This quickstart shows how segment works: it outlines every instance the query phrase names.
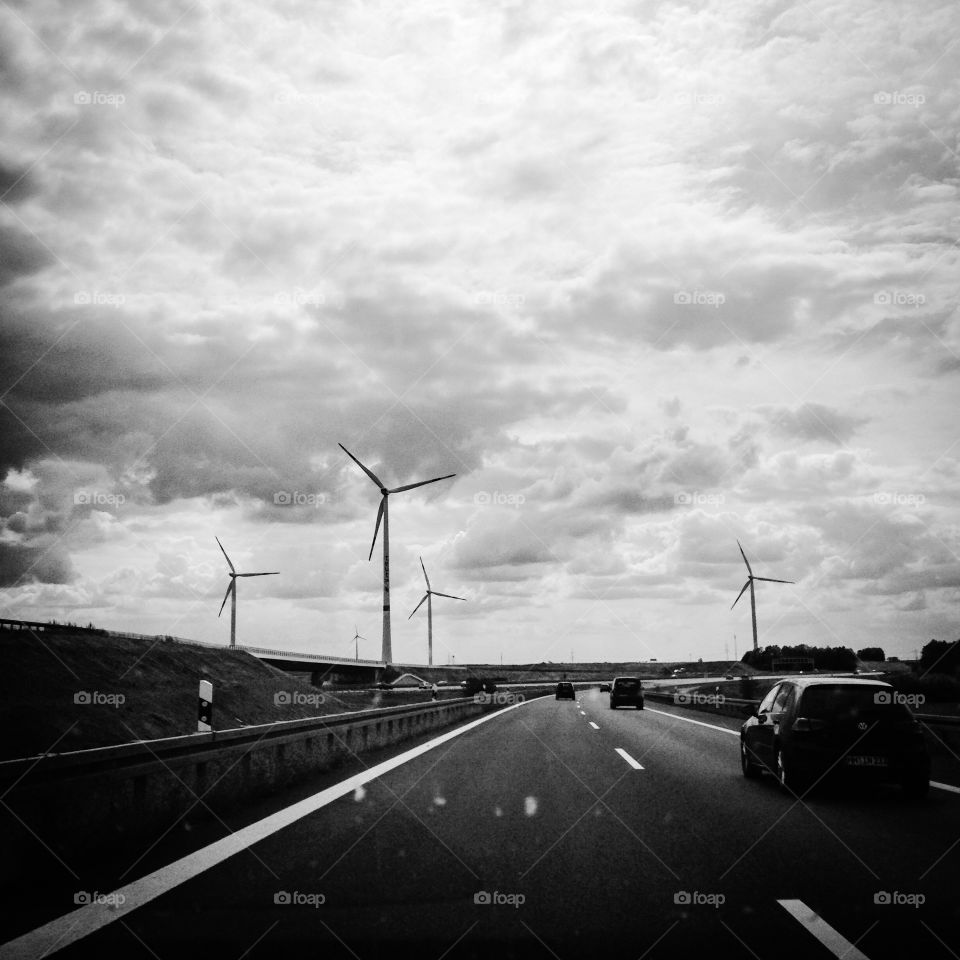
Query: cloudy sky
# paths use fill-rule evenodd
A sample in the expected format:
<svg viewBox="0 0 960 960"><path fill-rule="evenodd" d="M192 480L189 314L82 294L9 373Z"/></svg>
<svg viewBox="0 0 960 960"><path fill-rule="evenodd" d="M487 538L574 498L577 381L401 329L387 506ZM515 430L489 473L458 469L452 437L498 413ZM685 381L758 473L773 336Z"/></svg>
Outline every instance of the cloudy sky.
<svg viewBox="0 0 960 960"><path fill-rule="evenodd" d="M341 441L391 487L452 472L457 477L391 498L394 657L426 659L425 610L406 620L422 593L421 554L436 589L469 598L435 603L436 661L722 657L749 644L749 603L729 609L745 577L738 538L760 574L797 582L758 585L760 643L881 644L894 656L960 633L960 481L958 271L960 10L953 0L635 2L277 2L4 0L0 8L3 83L0 116L0 431L0 616L63 620L227 642L230 622L216 615L227 582L216 534L240 570L280 570L282 576L242 581L237 641L351 655L356 624L362 656L379 656L380 550L367 562L379 493L336 444Z"/></svg>

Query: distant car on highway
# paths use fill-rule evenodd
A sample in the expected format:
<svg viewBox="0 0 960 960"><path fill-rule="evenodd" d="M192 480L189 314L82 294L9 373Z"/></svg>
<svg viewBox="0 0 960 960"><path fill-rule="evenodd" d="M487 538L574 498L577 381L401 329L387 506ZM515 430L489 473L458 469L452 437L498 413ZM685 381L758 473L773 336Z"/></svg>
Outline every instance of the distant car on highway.
<svg viewBox="0 0 960 960"><path fill-rule="evenodd" d="M899 783L908 797L921 798L929 791L930 760L920 724L913 717L908 707L899 701L893 686L877 680L806 677L784 680L772 687L751 717L742 725L740 740L741 768L745 777L754 778L770 771L785 790L801 794L825 776L861 778Z"/></svg>
<svg viewBox="0 0 960 960"><path fill-rule="evenodd" d="M600 687L600 692L609 692L611 688L611 682L601 682Z"/></svg>
<svg viewBox="0 0 960 960"><path fill-rule="evenodd" d="M574 688L572 683L568 681L562 681L557 684L556 691L556 700L567 699L575 700L576 696Z"/></svg>
<svg viewBox="0 0 960 960"><path fill-rule="evenodd" d="M621 705L632 706L639 710L644 709L644 701L641 682L639 678L635 677L622 676L614 679L610 689L610 709L615 709Z"/></svg>

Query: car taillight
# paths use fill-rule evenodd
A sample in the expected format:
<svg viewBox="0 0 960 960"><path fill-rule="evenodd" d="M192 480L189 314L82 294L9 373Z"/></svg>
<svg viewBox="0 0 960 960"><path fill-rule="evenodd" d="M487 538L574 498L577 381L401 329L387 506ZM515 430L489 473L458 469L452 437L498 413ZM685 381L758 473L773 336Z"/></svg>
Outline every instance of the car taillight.
<svg viewBox="0 0 960 960"><path fill-rule="evenodd" d="M799 717L793 723L792 729L797 732L811 732L824 729L827 723L823 720L813 718Z"/></svg>

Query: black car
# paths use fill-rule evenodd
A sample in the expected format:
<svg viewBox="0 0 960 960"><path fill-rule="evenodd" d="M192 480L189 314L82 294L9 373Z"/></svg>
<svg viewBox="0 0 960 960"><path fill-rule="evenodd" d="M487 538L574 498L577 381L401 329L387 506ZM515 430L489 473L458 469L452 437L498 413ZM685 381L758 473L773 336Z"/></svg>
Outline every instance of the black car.
<svg viewBox="0 0 960 960"><path fill-rule="evenodd" d="M567 681L562 681L557 684L556 691L556 700L567 699L575 700L576 696L574 688L572 683Z"/></svg>
<svg viewBox="0 0 960 960"><path fill-rule="evenodd" d="M611 688L611 682L600 682L600 692L609 692Z"/></svg>
<svg viewBox="0 0 960 960"><path fill-rule="evenodd" d="M619 706L632 706L641 711L644 707L644 701L641 682L639 678L623 676L613 680L610 692L610 709L615 709Z"/></svg>
<svg viewBox="0 0 960 960"><path fill-rule="evenodd" d="M742 726L740 740L741 768L745 777L755 778L765 771L774 774L784 790L801 794L826 777L857 777L899 783L909 797L924 797L929 789L930 759L920 726L889 684L872 680L820 677L786 679L774 686Z"/></svg>

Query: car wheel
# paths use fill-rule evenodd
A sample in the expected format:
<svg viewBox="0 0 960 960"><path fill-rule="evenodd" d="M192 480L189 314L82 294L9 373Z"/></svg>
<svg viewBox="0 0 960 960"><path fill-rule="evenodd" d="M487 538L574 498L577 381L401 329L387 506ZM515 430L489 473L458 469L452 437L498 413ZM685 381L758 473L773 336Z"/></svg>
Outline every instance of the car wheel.
<svg viewBox="0 0 960 960"><path fill-rule="evenodd" d="M637 710L641 710L643 709L643 705L638 703L637 705L636 703L636 708Z"/></svg>
<svg viewBox="0 0 960 960"><path fill-rule="evenodd" d="M776 751L776 774L778 782L782 790L793 795L801 796L808 789L808 783L806 779L799 776L785 758L783 749L778 747Z"/></svg>
<svg viewBox="0 0 960 960"><path fill-rule="evenodd" d="M749 779L758 779L761 775L761 771L759 767L750 757L750 753L745 742L742 738L740 744L740 751L741 767L743 776Z"/></svg>
<svg viewBox="0 0 960 960"><path fill-rule="evenodd" d="M904 777L901 783L904 794L908 799L922 799L926 797L929 792L930 782L928 773L923 772L912 773Z"/></svg>

